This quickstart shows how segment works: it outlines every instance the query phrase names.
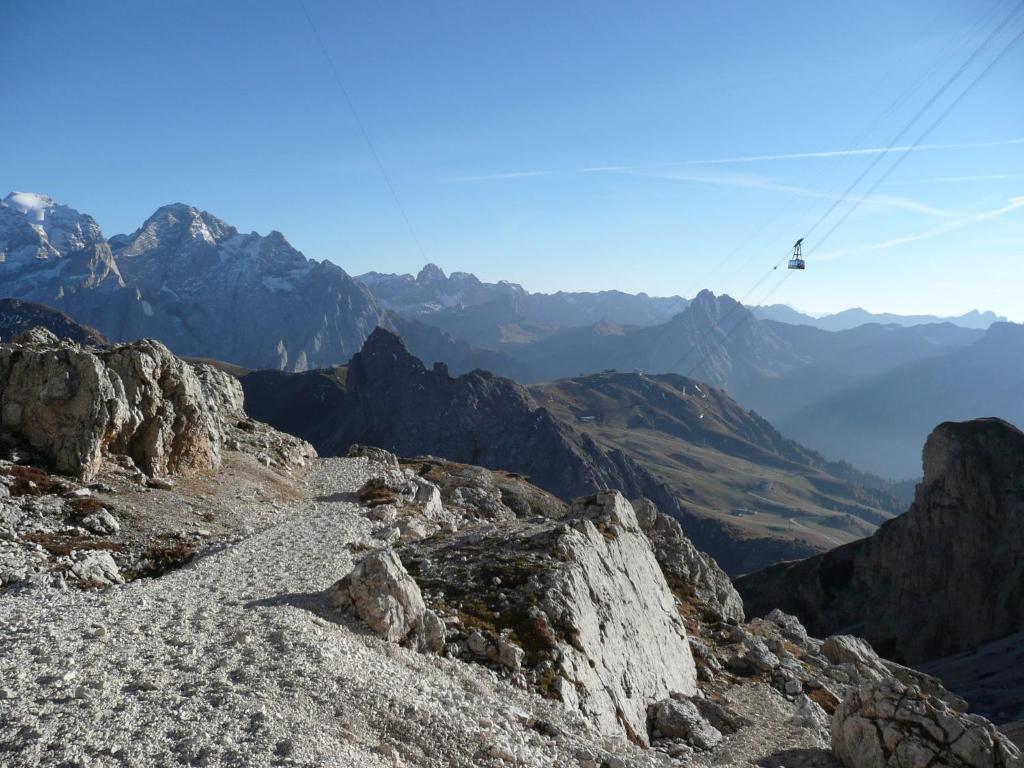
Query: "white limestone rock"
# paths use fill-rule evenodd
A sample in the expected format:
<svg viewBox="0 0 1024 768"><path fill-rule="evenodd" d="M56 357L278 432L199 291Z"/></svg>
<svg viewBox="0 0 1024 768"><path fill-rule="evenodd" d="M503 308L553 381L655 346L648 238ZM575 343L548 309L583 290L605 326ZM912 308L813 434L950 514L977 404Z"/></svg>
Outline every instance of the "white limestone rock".
<svg viewBox="0 0 1024 768"><path fill-rule="evenodd" d="M566 519L569 526L556 543L556 551L564 562L540 606L573 640L562 650L557 668L570 685L562 686L562 699L576 707L607 732L622 731L637 743L647 743L647 705L677 691L690 695L696 692L696 671L684 626L677 611L675 601L649 543L638 524L632 506L615 490L575 500Z"/></svg>
<svg viewBox="0 0 1024 768"><path fill-rule="evenodd" d="M650 541L657 559L670 586L674 589L689 592L701 602L704 609L712 611L726 620L744 621L743 601L729 577L711 556L699 551L685 535L679 522L659 511L655 503L647 499L640 499L634 503L638 522Z"/></svg>
<svg viewBox="0 0 1024 768"><path fill-rule="evenodd" d="M445 642L445 626L437 615L426 607L419 586L410 575L393 549L387 547L362 559L351 572L328 589L327 598L334 608L352 612L366 623L372 630L385 639L397 643L406 643L422 651L440 652Z"/></svg>
<svg viewBox="0 0 1024 768"><path fill-rule="evenodd" d="M833 635L824 640L822 646L822 654L831 662L836 665L847 664L853 664L861 675L871 679L881 680L891 675L873 648L863 639L849 635Z"/></svg>
<svg viewBox="0 0 1024 768"><path fill-rule="evenodd" d="M150 339L106 349L84 349L69 343L43 339L31 345L0 345L0 426L27 441L35 449L52 460L57 470L88 479L95 478L105 454L129 455L149 476L161 476L216 469L220 465L225 408L241 408L241 385L229 375L207 369L200 378L193 366L173 356L165 346Z"/></svg>
<svg viewBox="0 0 1024 768"><path fill-rule="evenodd" d="M1020 768L1024 763L1020 750L983 717L954 712L939 700L922 694L915 686L907 687L893 679L864 685L849 695L838 708L832 720L831 741L833 751L847 768L897 768L940 765L949 768Z"/></svg>
<svg viewBox="0 0 1024 768"><path fill-rule="evenodd" d="M79 524L84 528L92 533L99 535L109 535L118 533L120 530L120 524L111 512L104 508L102 508L97 511L83 518Z"/></svg>
<svg viewBox="0 0 1024 768"><path fill-rule="evenodd" d="M329 597L336 607L350 609L379 635L392 642L403 642L419 626L426 608L419 587L406 570L393 550L388 548L369 555L359 562L351 572L329 590Z"/></svg>
<svg viewBox="0 0 1024 768"><path fill-rule="evenodd" d="M105 551L77 551L72 554L73 562L70 569L71 576L86 584L96 586L106 586L125 583L118 567L110 553Z"/></svg>
<svg viewBox="0 0 1024 768"><path fill-rule="evenodd" d="M694 703L684 697L673 697L661 701L652 706L650 711L653 728L662 738L681 738L689 744L702 750L712 750L723 740L723 734L704 718Z"/></svg>

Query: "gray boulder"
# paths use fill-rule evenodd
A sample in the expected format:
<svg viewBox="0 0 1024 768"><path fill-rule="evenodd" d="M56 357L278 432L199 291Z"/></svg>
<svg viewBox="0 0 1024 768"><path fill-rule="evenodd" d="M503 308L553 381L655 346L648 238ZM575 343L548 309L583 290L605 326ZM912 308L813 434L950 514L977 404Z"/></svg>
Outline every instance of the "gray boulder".
<svg viewBox="0 0 1024 768"><path fill-rule="evenodd" d="M393 642L401 642L407 639L420 624L426 609L419 587L403 566L401 561L392 549L384 549L362 559L349 574L329 589L329 597L336 607L350 610L382 637Z"/></svg>
<svg viewBox="0 0 1024 768"><path fill-rule="evenodd" d="M954 712L939 700L923 694L915 686L907 687L893 679L861 686L844 700L833 716L831 734L832 750L847 768L925 768L929 766L943 766L947 768L1020 768L1024 763L1020 750L983 717Z"/></svg>
<svg viewBox="0 0 1024 768"><path fill-rule="evenodd" d="M786 613L778 609L774 609L764 618L777 626L781 631L783 637L801 648L807 648L809 640L809 633L797 617Z"/></svg>
<svg viewBox="0 0 1024 768"><path fill-rule="evenodd" d="M438 652L444 645L444 628L439 618L426 607L419 587L391 548L373 553L362 559L351 572L329 588L327 596L330 603L336 608L354 613L375 632L386 640L397 643L409 642L421 650Z"/></svg>
<svg viewBox="0 0 1024 768"><path fill-rule="evenodd" d="M681 738L689 744L703 750L710 750L717 746L723 739L722 733L705 719L695 704L686 697L673 697L658 702L649 709L654 731L664 738Z"/></svg>
<svg viewBox="0 0 1024 768"><path fill-rule="evenodd" d="M364 458L373 463L383 464L386 469L396 472L400 470L398 459L393 453L377 447L358 444L352 444L347 452L347 456L353 458Z"/></svg>
<svg viewBox="0 0 1024 768"><path fill-rule="evenodd" d="M120 530L120 525L116 518L106 508L102 508L97 511L83 518L79 523L79 525L92 533L99 535L117 534Z"/></svg>
<svg viewBox="0 0 1024 768"><path fill-rule="evenodd" d="M71 576L89 586L107 586L124 583L124 579L110 553L105 551L77 551L72 554L73 561L69 571Z"/></svg>
<svg viewBox="0 0 1024 768"><path fill-rule="evenodd" d="M879 679L887 678L890 674L873 648L863 639L849 635L833 635L823 641L821 650L823 655L833 664L853 664L861 675L866 675L870 678Z"/></svg>
<svg viewBox="0 0 1024 768"><path fill-rule="evenodd" d="M128 455L148 476L163 476L215 469L220 465L225 423L241 410L242 395L239 383L226 374L208 368L200 378L191 365L173 356L165 346L151 339L107 349L85 349L48 338L29 345L0 345L0 426L19 437L53 462L56 469L88 480L95 477L106 454Z"/></svg>

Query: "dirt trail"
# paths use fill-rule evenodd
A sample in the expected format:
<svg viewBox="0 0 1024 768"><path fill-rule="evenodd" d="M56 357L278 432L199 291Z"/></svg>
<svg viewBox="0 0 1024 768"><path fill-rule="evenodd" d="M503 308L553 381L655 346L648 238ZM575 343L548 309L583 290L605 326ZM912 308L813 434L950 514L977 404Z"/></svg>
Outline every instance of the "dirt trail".
<svg viewBox="0 0 1024 768"><path fill-rule="evenodd" d="M498 682L486 669L408 651L381 641L356 622L329 620L319 593L352 567L352 543L370 541L373 526L350 496L373 472L364 459L321 460L307 480L308 498L286 506L273 524L176 572L101 592L43 590L3 597L0 612L0 765L19 766L331 765L335 766L452 765L579 765L567 737L546 737L524 725L534 715L573 735L586 736L583 726L562 709Z"/></svg>

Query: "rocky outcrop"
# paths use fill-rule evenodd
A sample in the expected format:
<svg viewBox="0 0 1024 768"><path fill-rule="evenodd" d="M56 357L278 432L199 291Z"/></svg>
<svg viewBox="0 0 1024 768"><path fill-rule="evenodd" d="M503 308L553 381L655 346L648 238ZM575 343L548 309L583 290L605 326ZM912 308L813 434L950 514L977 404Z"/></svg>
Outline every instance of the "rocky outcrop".
<svg viewBox="0 0 1024 768"><path fill-rule="evenodd" d="M815 635L850 629L865 638L884 656L912 663L942 657L1024 629L1024 571L1019 567L1024 557L1024 433L999 419L981 419L967 422L939 424L924 447L925 476L918 487L913 505L904 515L883 525L873 536L810 559L778 565L736 581L749 612L758 615L777 607L800 616Z"/></svg>
<svg viewBox="0 0 1024 768"><path fill-rule="evenodd" d="M847 768L902 768L906 766L947 766L951 768L1018 768L1024 764L1020 750L1004 735L981 717L953 712L942 702L922 694L920 690L889 680L862 686L843 701L832 719L832 749Z"/></svg>
<svg viewBox="0 0 1024 768"><path fill-rule="evenodd" d="M737 607L713 561L690 558L691 543L647 500L631 506L617 492L602 492L565 505L517 476L428 457L405 461L384 450L355 445L350 454L370 464L371 478L358 492L367 518L382 524L371 536L390 545L373 556L388 564L386 578L374 578L365 620L383 634L396 627L393 639L424 650L427 645L416 628L420 597L425 614L436 613L441 656L489 666L499 677L562 702L608 734L621 734L672 759L727 763L736 746L750 740L770 707L774 730L787 729L793 741L818 749L828 746L830 718L844 700L866 685L882 683L911 686L957 718L967 702L944 689L939 680L881 658L863 638L839 634L820 640L811 637L797 617L777 610L746 623L728 610ZM351 576L342 581L345 606L353 606Z"/></svg>
<svg viewBox="0 0 1024 768"><path fill-rule="evenodd" d="M410 576L392 549L386 549L365 558L348 574L328 591L329 600L336 608L353 612L381 637L393 642L405 642L415 639L423 649L437 651L443 647L444 637L443 626L437 616L425 606L419 587Z"/></svg>
<svg viewBox="0 0 1024 768"><path fill-rule="evenodd" d="M692 598L699 602L703 610L710 611L723 619L742 622L744 618L743 602L728 576L711 556L699 551L685 535L679 522L659 511L656 505L648 499L641 499L634 504L640 526L648 536L656 557L669 584L683 600Z"/></svg>
<svg viewBox="0 0 1024 768"><path fill-rule="evenodd" d="M647 541L639 529L632 507L615 491L575 501L554 551L566 564L557 569L541 607L551 620L566 631L572 647L562 649L556 669L570 685L559 685L561 697L607 728L617 721L631 738L642 741L646 738L646 703L668 692L695 693L695 667L675 603Z"/></svg>
<svg viewBox="0 0 1024 768"><path fill-rule="evenodd" d="M55 341L55 337L37 334L20 338L27 343L0 344L0 428L48 458L57 470L87 479L96 475L106 455L128 455L146 474L157 477L218 468L224 433L227 422L243 417L241 388L234 378L213 369L197 369L173 356L162 344L150 340L104 349L89 349Z"/></svg>
<svg viewBox="0 0 1024 768"><path fill-rule="evenodd" d="M412 537L395 551L421 591L427 610L435 611L445 624L445 655L491 664L499 670L580 712L605 732L622 734L639 743L647 743L647 706L674 693L694 694L696 674L686 632L673 596L630 504L616 491L578 499L564 515L555 519L532 516L529 505L523 506L506 496L524 515L485 494L446 494L446 502L460 495L463 505L428 511L427 495L397 489L389 469L382 482L360 492L374 519L393 520L410 504L433 525L428 535ZM403 620L398 635L411 627L416 620ZM391 592L378 589L379 600L387 601ZM387 541L399 537L395 534L381 533ZM496 513L495 500L506 510ZM409 484L425 480L417 475Z"/></svg>

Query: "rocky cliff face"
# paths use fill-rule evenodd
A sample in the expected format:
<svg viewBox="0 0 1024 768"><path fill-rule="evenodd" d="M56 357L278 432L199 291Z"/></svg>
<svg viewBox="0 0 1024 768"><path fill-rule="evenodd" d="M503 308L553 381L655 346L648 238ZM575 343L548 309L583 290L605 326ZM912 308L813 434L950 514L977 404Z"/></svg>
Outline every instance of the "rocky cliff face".
<svg viewBox="0 0 1024 768"><path fill-rule="evenodd" d="M690 557L694 545L647 499L631 505L615 491L579 498L566 505L515 475L434 459L399 459L382 449L354 446L350 456L366 462L371 476L355 495L364 505L374 541L352 570L325 592L328 615L343 625L354 615L383 639L425 654L488 667L497 677L557 701L605 735L625 736L663 764L716 765L790 764L834 768L838 764L828 750L830 724L836 753L848 768L867 768L862 755L875 733L891 732L896 738L880 745L887 755L956 753L964 766L983 766L996 749L1008 765L1018 765L1019 752L984 719L964 715L965 701L945 690L938 679L880 658L866 641L846 634L815 640L795 617L779 611L744 623L738 596L710 557ZM861 707L863 697L882 690L904 692L895 709L914 701L893 719L891 707ZM784 738L787 750L767 757L766 744ZM603 762L579 757L580 765L595 768ZM958 741L956 728L972 734Z"/></svg>
<svg viewBox="0 0 1024 768"><path fill-rule="evenodd" d="M149 476L165 476L218 468L220 463L225 421L242 417L242 390L236 379L214 369L204 368L200 375L193 366L174 357L162 344L149 340L108 348L84 348L60 342L50 332L29 332L0 347L0 429L25 442L52 462L56 470L88 479L96 476L106 455L127 455Z"/></svg>
<svg viewBox="0 0 1024 768"><path fill-rule="evenodd" d="M521 519L512 514L502 521L456 522L457 532L450 530L451 524L398 550L433 608L451 629L447 641L455 649L463 648L469 658L490 659L537 689L581 713L605 732L624 734L633 741L647 744L647 706L673 693L694 694L697 673L674 597L631 507L616 491L578 499L560 519Z"/></svg>
<svg viewBox="0 0 1024 768"><path fill-rule="evenodd" d="M244 234L208 213L180 203L161 207L134 233L105 240L94 219L43 196L13 192L0 206L0 274L7 296L48 304L99 330L116 342L145 337L158 338L177 354L225 360L245 366L300 370L342 362L353 354L382 316L369 291L332 262L314 262L292 247L279 232Z"/></svg>
<svg viewBox="0 0 1024 768"><path fill-rule="evenodd" d="M939 424L924 447L924 478L918 487L914 503L904 515L883 525L873 536L807 560L775 566L736 582L749 611L759 615L777 606L801 616L812 630L825 633L847 627L854 628L888 656L918 663L974 647L1024 628L1024 444L1024 433L999 419L981 419L967 422Z"/></svg>

